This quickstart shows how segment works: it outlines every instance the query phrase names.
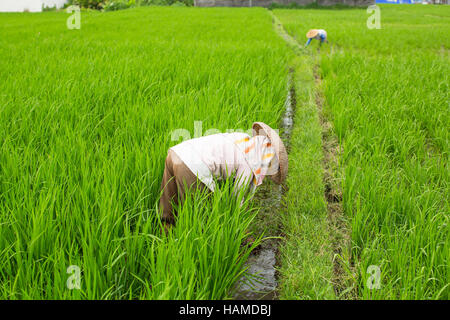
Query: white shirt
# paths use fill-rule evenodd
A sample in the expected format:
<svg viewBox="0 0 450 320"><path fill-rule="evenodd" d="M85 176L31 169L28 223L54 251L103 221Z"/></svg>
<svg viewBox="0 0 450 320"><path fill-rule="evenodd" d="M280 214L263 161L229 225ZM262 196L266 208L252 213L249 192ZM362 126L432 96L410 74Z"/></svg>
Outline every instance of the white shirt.
<svg viewBox="0 0 450 320"><path fill-rule="evenodd" d="M244 186L250 185L252 191L261 184L263 179L266 174L272 174L270 164L278 170L278 161L272 161L276 156L268 138L264 136L259 136L251 137L245 133L236 132L234 133L227 133L210 135L185 141L171 148L194 174L213 192L215 188L215 184L214 179L223 180L235 173L235 187L238 191Z"/></svg>

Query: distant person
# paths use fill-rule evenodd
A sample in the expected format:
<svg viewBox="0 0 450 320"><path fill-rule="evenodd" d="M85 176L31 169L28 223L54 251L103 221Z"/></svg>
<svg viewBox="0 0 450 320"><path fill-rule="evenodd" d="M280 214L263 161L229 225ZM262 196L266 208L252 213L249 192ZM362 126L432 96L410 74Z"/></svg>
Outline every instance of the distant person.
<svg viewBox="0 0 450 320"><path fill-rule="evenodd" d="M321 29L312 29L307 32L306 37L308 38L307 42L305 46L306 47L311 43L312 39L315 39L320 40L320 44L324 43L322 42L326 42L328 43L327 37L327 33L325 30Z"/></svg>
<svg viewBox="0 0 450 320"><path fill-rule="evenodd" d="M162 194L159 207L162 212L162 219L165 223L165 227L174 223L174 211L171 203L181 203L184 199L187 188L191 190L208 189L213 193L215 189L215 180L224 180L233 175L235 180L234 185L235 194L238 195L240 190L244 188L252 198L257 186L262 184L264 178L267 174L276 184L281 184L286 178L288 166L288 156L284 145L278 134L271 128L263 122L255 122L252 127L254 136L239 132L214 134L185 141L169 149L165 162L165 166L161 186Z"/></svg>

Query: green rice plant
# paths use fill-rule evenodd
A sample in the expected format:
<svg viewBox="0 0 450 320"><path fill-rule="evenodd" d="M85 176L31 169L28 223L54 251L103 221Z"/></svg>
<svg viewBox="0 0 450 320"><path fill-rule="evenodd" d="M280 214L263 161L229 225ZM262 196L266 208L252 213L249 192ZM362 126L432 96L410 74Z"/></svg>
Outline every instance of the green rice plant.
<svg viewBox="0 0 450 320"><path fill-rule="evenodd" d="M449 172L448 167L449 87L449 59L448 50L450 43L448 32L450 11L447 7L399 6L381 6L381 29L370 30L365 26L368 15L365 10L275 10L275 14L280 19L287 31L301 42L306 41L305 34L310 27L327 29L330 45L323 45L319 52L314 43L308 50L311 55L319 55L320 63L319 75L323 80L326 103L324 111L333 123L333 128L343 152L341 159L344 214L351 220L352 260L358 270L358 294L361 298L380 299L446 299L450 298L449 267L450 243L449 237ZM374 276L369 271L371 265L381 268L379 289L369 286Z"/></svg>
<svg viewBox="0 0 450 320"><path fill-rule="evenodd" d="M147 280L141 280L146 283L145 288L151 288L141 292L141 298L152 299L217 299L229 296L230 284L234 284L243 274L245 269L243 264L252 250L260 244L261 236L257 237L255 242L249 247L241 247L242 243L248 235L247 231L255 216L255 210L248 210L249 200L240 206L242 195L237 198L233 195L232 181L228 180L222 187L213 194L204 192L188 195L186 201L179 210L176 227L170 230L167 237L157 243L153 241L149 256L145 258L143 265L149 272L147 279L151 279L150 285Z"/></svg>
<svg viewBox="0 0 450 320"><path fill-rule="evenodd" d="M239 245L255 211L224 204L232 201L221 190L208 202L201 197L188 201L182 209L179 223L166 238L156 216L165 156L169 147L179 142L172 139L173 130L185 129L194 135L194 121L202 121L203 133L209 128L247 130L256 119L275 127L282 112L285 98L288 53L283 42L273 31L270 17L263 9L249 10L144 7L112 12L82 11L80 31L66 29L66 12L48 12L40 14L0 14L0 154L0 297L8 299L49 299L224 298L242 271L241 265L249 251ZM71 265L78 266L81 273L80 289L67 289Z"/></svg>

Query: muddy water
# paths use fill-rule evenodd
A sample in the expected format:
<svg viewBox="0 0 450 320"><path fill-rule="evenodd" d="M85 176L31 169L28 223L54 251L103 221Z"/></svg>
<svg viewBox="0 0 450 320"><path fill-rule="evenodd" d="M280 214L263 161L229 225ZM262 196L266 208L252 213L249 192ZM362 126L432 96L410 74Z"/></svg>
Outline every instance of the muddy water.
<svg viewBox="0 0 450 320"><path fill-rule="evenodd" d="M277 284L276 273L277 239L269 238L278 236L280 232L279 228L280 224L280 214L282 194L282 190L281 186L276 185L270 181L264 181L264 185L260 186L255 196L255 200L260 208L259 212L253 223L250 231L255 235L263 234L270 239L263 240L260 246L253 251L246 262L245 267L247 267L247 274L251 276L249 280L244 277L239 280L236 286L237 290L233 298L243 300L275 299Z"/></svg>
<svg viewBox="0 0 450 320"><path fill-rule="evenodd" d="M252 252L245 265L250 279L243 277L236 284L233 298L239 300L272 300L277 298L276 288L277 289L276 261L278 245L278 240L270 238L263 241L261 245ZM255 200L261 208L250 231L257 235L264 233L265 237L278 237L281 233L280 229L281 221L280 216L282 209L283 185L277 185L265 178L264 184L259 187L255 196ZM295 92L291 85L291 80L289 77L288 86L288 91L285 106L285 112L281 120L280 127L281 137L288 151L289 151L289 141L293 124L293 117L295 105Z"/></svg>

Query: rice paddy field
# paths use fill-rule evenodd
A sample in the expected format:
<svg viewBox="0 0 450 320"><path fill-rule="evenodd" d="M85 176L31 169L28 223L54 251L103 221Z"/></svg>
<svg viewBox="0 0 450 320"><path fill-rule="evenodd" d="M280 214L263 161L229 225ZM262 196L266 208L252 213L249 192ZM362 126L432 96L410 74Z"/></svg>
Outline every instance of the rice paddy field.
<svg viewBox="0 0 450 320"><path fill-rule="evenodd" d="M112 12L81 11L81 30L66 29L68 14L62 11L38 13L0 13L0 258L0 299L231 299L237 281L246 273L245 261L264 239L264 234L254 231L252 245L243 245L257 223L270 225L271 221L257 220L262 204L257 200L240 205L227 182L211 196L202 193L189 195L179 211L176 225L166 235L157 214L161 179L168 148L181 141L172 133L205 134L229 130L249 130L253 121L262 121L279 129L289 89L295 96L294 127L290 138L289 175L283 192L282 207L275 214L281 218L277 259L278 299L450 299L449 180L448 162L450 9L446 6L385 6L381 6L381 29L370 30L365 26L368 15L364 9L295 9L144 7ZM328 31L329 44L303 46L307 29L320 27ZM369 266L379 267L379 288L370 287ZM71 265L80 271L80 281L73 282Z"/></svg>
<svg viewBox="0 0 450 320"><path fill-rule="evenodd" d="M381 29L367 29L365 17L369 17L364 10L280 10L274 11L289 34L301 41L311 25L320 26L330 34L330 46L324 46L317 53L317 45L304 55L315 55L316 76L322 84L316 89L322 91L324 100L323 111L332 124L333 132L337 136L339 164L333 174L341 186L343 212L351 238L351 253L347 266L353 264L356 270L354 277L357 297L369 299L448 299L450 292L449 281L449 172L448 167L449 145L449 54L450 38L448 33L450 12L447 7L399 6L381 6ZM370 265L379 266L382 288L375 290L365 285L371 274L366 272Z"/></svg>

